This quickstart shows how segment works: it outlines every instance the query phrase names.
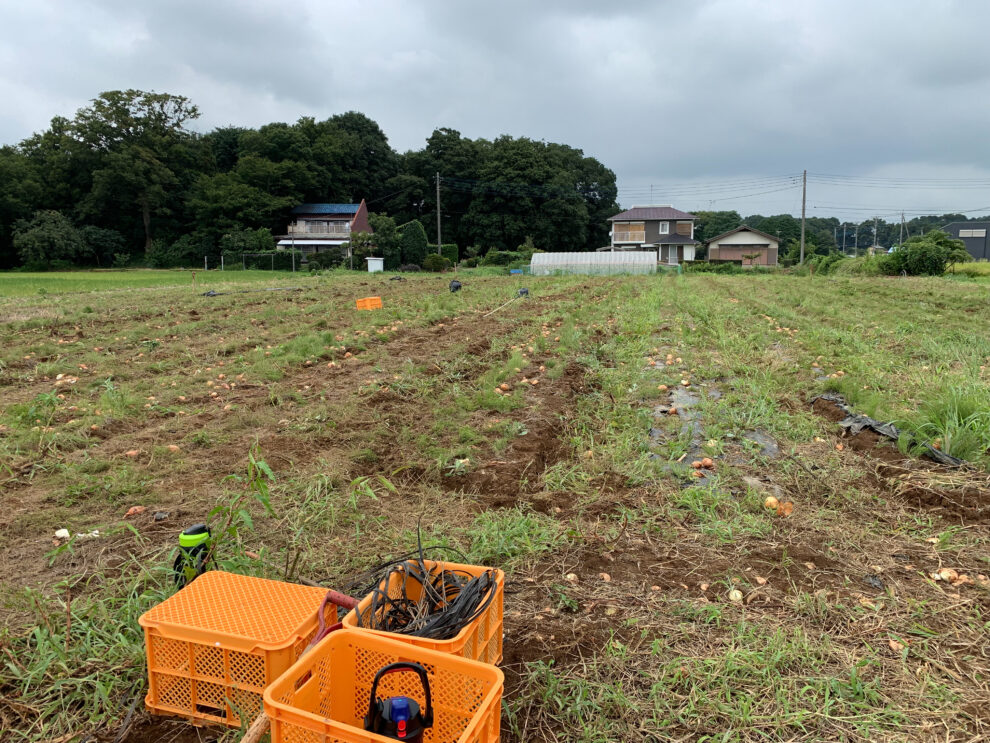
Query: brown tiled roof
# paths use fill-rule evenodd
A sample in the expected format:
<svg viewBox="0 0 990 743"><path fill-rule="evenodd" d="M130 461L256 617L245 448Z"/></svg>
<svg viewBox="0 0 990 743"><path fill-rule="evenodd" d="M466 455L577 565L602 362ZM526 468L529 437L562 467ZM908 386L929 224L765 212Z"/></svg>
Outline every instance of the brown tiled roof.
<svg viewBox="0 0 990 743"><path fill-rule="evenodd" d="M668 206L660 207L634 207L611 217L607 221L624 220L693 220L698 218L695 215L678 210Z"/></svg>

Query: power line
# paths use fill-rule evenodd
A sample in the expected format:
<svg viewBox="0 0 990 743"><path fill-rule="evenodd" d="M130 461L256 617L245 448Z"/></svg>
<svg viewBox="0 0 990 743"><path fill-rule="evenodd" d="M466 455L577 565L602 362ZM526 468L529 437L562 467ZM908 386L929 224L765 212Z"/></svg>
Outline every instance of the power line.
<svg viewBox="0 0 990 743"><path fill-rule="evenodd" d="M790 173L777 175L749 177L741 178L728 178L711 181L699 181L695 180L685 181L661 181L651 185L660 186L665 184L672 185L686 185L702 187L716 185L743 185L776 180L795 178L801 177L801 173ZM630 188L641 190L648 189L650 184Z"/></svg>
<svg viewBox="0 0 990 743"><path fill-rule="evenodd" d="M811 207L812 209L850 211L858 211L871 213L882 212L889 212L891 216L899 213L938 216L942 214L963 214L990 210L990 206L970 209L958 209L945 207L905 208L897 206L849 206L829 204L816 204Z"/></svg>
<svg viewBox="0 0 990 743"><path fill-rule="evenodd" d="M990 182L990 178L985 177L975 178L954 178L886 177L843 175L816 173L809 173L811 177L847 180L862 181L864 180L878 182L945 182L954 183L977 182Z"/></svg>
<svg viewBox="0 0 990 743"><path fill-rule="evenodd" d="M712 204L720 202L741 199L792 190L801 186L800 178L781 183L773 184L779 186L775 188L767 188L755 191L747 189L719 189L704 191L688 191L666 192L661 195L668 200L706 201ZM624 195L620 194L620 199L626 201L635 200L635 196Z"/></svg>
<svg viewBox="0 0 990 743"><path fill-rule="evenodd" d="M895 190L917 190L921 189L954 190L985 190L990 189L990 179L884 179L868 177L827 176L820 174L809 174L809 178L821 185L842 188L865 188Z"/></svg>
<svg viewBox="0 0 990 743"><path fill-rule="evenodd" d="M629 187L618 187L617 190L620 195L628 196L652 194L673 194L710 193L738 191L787 183L796 183L801 176L791 176L730 182L710 183L653 184L649 186Z"/></svg>
<svg viewBox="0 0 990 743"><path fill-rule="evenodd" d="M968 190L979 191L990 190L990 181L983 185L949 185L923 184L901 185L887 185L864 183L824 181L809 177L809 180L820 185L842 188L858 188L881 189L893 191L900 190L928 190L951 191L964 191Z"/></svg>
<svg viewBox="0 0 990 743"><path fill-rule="evenodd" d="M708 200L715 202L745 198L784 191L792 190L798 187L801 183L794 183L794 184L781 188L735 196L731 196Z"/></svg>

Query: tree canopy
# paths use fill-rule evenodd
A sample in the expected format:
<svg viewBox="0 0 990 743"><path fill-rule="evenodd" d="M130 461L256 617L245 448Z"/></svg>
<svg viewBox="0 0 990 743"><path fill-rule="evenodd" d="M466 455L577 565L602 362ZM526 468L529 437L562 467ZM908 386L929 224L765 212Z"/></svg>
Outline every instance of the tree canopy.
<svg viewBox="0 0 990 743"><path fill-rule="evenodd" d="M283 234L292 207L303 202L367 202L385 233L378 241L389 265L401 258L396 226L419 220L427 240L436 242L436 173L440 173L444 241L479 250L512 249L530 235L541 250L589 250L607 243L607 217L617 211L615 175L598 161L567 145L503 136L493 141L468 139L449 127L434 130L420 150L396 153L378 124L360 112L345 112L321 121L305 116L294 123L274 122L255 129L230 126L197 135L186 127L200 115L197 106L182 96L135 90L105 91L69 119L55 116L49 128L16 145L0 148L0 268L24 262L14 246L13 224L41 212L59 212L72 226L112 230L125 244L114 244L113 254L127 253L154 263L186 261L198 266L204 255L218 255L224 236L262 229ZM80 263L112 259L105 244L98 252L79 250L70 260Z"/></svg>
<svg viewBox="0 0 990 743"><path fill-rule="evenodd" d="M319 120L309 117L252 128L225 126L200 135L187 128L200 115L196 105L183 96L136 90L105 91L69 118L54 116L48 128L13 146L0 146L0 269L35 261L67 261L81 265L107 265L126 256L157 265L201 265L204 257L218 258L226 235L284 234L292 206L305 202L367 202L376 238L366 243L384 256L390 268L406 261L398 227L417 220L427 242L436 243L436 177L439 173L443 242L458 244L461 255L482 256L491 251L512 251L525 242L542 251L585 251L609 244L607 218L619 211L615 174L602 163L569 145L504 135L491 140L467 138L454 129L439 127L427 137L421 149L397 153L376 121L354 110ZM845 224L834 218L812 217L807 220L808 254L899 243L900 224L876 220ZM744 224L780 237L784 253L797 255L801 222L791 215L741 215L735 211L699 211L695 235L701 241ZM966 221L964 215L932 215L907 221L904 237L916 237L950 221ZM75 229L82 247L67 236Z"/></svg>
<svg viewBox="0 0 990 743"><path fill-rule="evenodd" d="M83 258L86 251L86 245L80 232L67 217L56 211L38 211L31 220L20 220L13 227L13 243L22 261L30 267L44 267L56 262L70 262Z"/></svg>

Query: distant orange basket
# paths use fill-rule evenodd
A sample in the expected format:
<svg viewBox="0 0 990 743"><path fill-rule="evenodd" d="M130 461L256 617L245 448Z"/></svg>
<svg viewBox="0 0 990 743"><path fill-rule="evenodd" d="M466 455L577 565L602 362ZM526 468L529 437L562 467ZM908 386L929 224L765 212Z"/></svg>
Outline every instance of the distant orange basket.
<svg viewBox="0 0 990 743"><path fill-rule="evenodd" d="M383 306L381 297L376 296L374 297L368 297L356 300L356 308L359 310L368 310L381 309Z"/></svg>

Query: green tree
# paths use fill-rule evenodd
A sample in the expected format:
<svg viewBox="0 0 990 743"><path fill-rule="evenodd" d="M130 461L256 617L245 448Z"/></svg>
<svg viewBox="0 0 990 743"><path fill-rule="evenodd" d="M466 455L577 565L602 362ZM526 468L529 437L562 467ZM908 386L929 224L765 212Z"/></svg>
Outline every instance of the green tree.
<svg viewBox="0 0 990 743"><path fill-rule="evenodd" d="M402 262L402 257L399 234L393 219L385 215L376 213L369 213L369 223L374 233L375 240L381 257L383 257L385 270L397 270Z"/></svg>
<svg viewBox="0 0 990 743"><path fill-rule="evenodd" d="M266 228L258 228L253 230L249 229L235 230L225 234L220 238L219 247L224 253L237 254L248 252L266 252L275 250L276 242L270 230Z"/></svg>
<svg viewBox="0 0 990 743"><path fill-rule="evenodd" d="M404 173L415 178L391 181L398 193L391 195L387 206L398 219L421 219L434 242L436 208L434 178L438 171L443 178L441 192L443 235L447 242L509 251L530 234L540 250L590 250L608 243L608 217L617 212L615 174L594 158L586 157L581 150L560 144L503 136L493 141L464 139L455 129L435 129L423 151L407 153L399 159Z"/></svg>
<svg viewBox="0 0 990 743"><path fill-rule="evenodd" d="M0 147L0 268L9 268L19 263L13 244L13 226L19 220L29 218L42 202L43 185L35 166L24 153L13 147Z"/></svg>
<svg viewBox="0 0 990 743"><path fill-rule="evenodd" d="M18 221L14 226L13 243L22 261L30 267L43 268L50 267L53 261L76 261L86 255L86 245L79 231L66 216L56 211L44 210L36 212L32 219Z"/></svg>
<svg viewBox="0 0 990 743"><path fill-rule="evenodd" d="M192 136L183 129L185 124L199 116L198 108L185 97L129 89L104 92L87 107L78 110L67 131L80 145L98 158L98 164L92 173L92 188L80 205L83 214L94 217L119 208L121 204L128 204L140 214L146 251L152 243L152 217L156 214L167 214L170 191L180 182L174 170L176 163L184 158L183 143Z"/></svg>
<svg viewBox="0 0 990 743"><path fill-rule="evenodd" d="M973 260L973 259L962 240L955 241L963 244L954 246L949 248L946 255L947 266L946 271L952 268L959 263L965 263Z"/></svg>
<svg viewBox="0 0 990 743"><path fill-rule="evenodd" d="M777 236L782 245L788 243L792 240L799 240L801 231L800 226L800 220L788 214L766 217L759 215L752 215L747 217L742 221L749 226L771 235ZM806 243L808 242L806 234Z"/></svg>
<svg viewBox="0 0 990 743"><path fill-rule="evenodd" d="M956 262L961 256L960 252L965 252L965 245L962 240L954 239L942 230L933 230L922 236L915 236L905 241L904 245L893 252L881 257L881 270L889 274L905 273L909 275L942 275L951 262Z"/></svg>
<svg viewBox="0 0 990 743"><path fill-rule="evenodd" d="M210 235L194 232L182 236L170 243L156 239L147 257L151 265L159 268L176 267L199 267L203 265L205 256L217 257L217 245Z"/></svg>
<svg viewBox="0 0 990 743"><path fill-rule="evenodd" d="M92 257L99 266L111 266L116 255L128 253L124 237L116 230L102 228L91 225L87 225L78 230L85 245L85 254Z"/></svg>
<svg viewBox="0 0 990 743"><path fill-rule="evenodd" d="M427 203L435 204L430 184L425 178L408 173L402 173L386 181L386 189L390 194L384 201L383 212L397 216L404 221L423 217L426 212ZM445 209L445 216L447 220L444 227L445 235L448 230L456 229L451 221L453 209L449 205Z"/></svg>
<svg viewBox="0 0 990 743"><path fill-rule="evenodd" d="M816 248L816 253L823 255L836 251L838 245L836 239L839 226L839 220L835 218L809 217L806 221L806 243L807 235L811 235ZM799 227L801 221L797 220Z"/></svg>
<svg viewBox="0 0 990 743"><path fill-rule="evenodd" d="M239 127L229 126L215 129L204 136L203 141L209 152L212 159L212 164L215 169L222 173L230 172L236 165L241 152L241 137L250 130Z"/></svg>
<svg viewBox="0 0 990 743"><path fill-rule="evenodd" d="M706 241L742 225L743 220L737 211L708 211L698 210L693 212L698 219L695 223L694 238L700 241Z"/></svg>
<svg viewBox="0 0 990 743"><path fill-rule="evenodd" d="M192 225L198 231L211 235L216 239L227 232L264 226L272 230L280 230L285 226L280 221L295 202L291 197L274 197L261 189L242 182L235 173L208 176L203 174L189 190L186 205Z"/></svg>
<svg viewBox="0 0 990 743"><path fill-rule="evenodd" d="M400 238L400 251L402 264L414 264L422 267L427 251L428 242L424 227L418 220L414 220L401 227Z"/></svg>
<svg viewBox="0 0 990 743"><path fill-rule="evenodd" d="M376 239L376 235L365 232L355 232L351 234L347 248L350 250L353 257L353 266L358 270L363 270L367 268L365 258L374 256L380 257ZM346 256L346 248L344 252Z"/></svg>
<svg viewBox="0 0 990 743"><path fill-rule="evenodd" d="M434 231L436 208L434 175L439 172L445 177L441 198L443 209L443 235L446 241L461 242L464 236L463 219L475 197L470 181L477 178L479 168L484 160L490 144L482 140L472 140L461 136L460 132L449 128L438 128L431 134L422 150L408 152L398 158L401 175L388 183L390 197L386 203L387 210L400 223L433 215L428 221L435 243Z"/></svg>
<svg viewBox="0 0 990 743"><path fill-rule="evenodd" d="M445 257L436 253L432 253L425 256L423 267L424 270L434 272L442 272L448 270L452 263Z"/></svg>
<svg viewBox="0 0 990 743"><path fill-rule="evenodd" d="M136 145L108 155L103 167L93 173L92 189L81 205L82 214L89 216L97 216L110 204L130 203L139 210L142 221L145 251L149 250L152 242L152 216L157 213L167 213L165 205L169 192L178 184L175 175L155 154L150 148Z"/></svg>
<svg viewBox="0 0 990 743"><path fill-rule="evenodd" d="M362 113L351 111L331 117L328 128L336 141L333 162L341 175L336 187L341 201L357 202L362 198L372 200L387 193L385 185L388 179L398 174L396 155L383 131L377 123Z"/></svg>

